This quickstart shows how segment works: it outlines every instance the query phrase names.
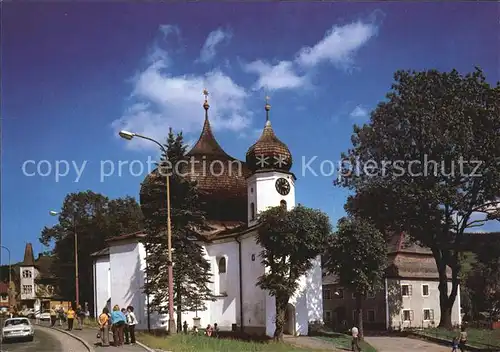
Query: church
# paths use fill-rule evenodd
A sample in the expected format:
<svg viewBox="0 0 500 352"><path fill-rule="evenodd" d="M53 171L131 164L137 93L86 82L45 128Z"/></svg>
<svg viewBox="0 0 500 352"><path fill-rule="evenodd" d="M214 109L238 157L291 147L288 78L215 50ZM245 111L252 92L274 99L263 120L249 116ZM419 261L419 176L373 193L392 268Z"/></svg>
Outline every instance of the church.
<svg viewBox="0 0 500 352"><path fill-rule="evenodd" d="M188 178L196 181L210 230L200 233L201 242L213 274L211 286L215 299L206 303L207 310L183 313L182 321L187 321L190 327L217 323L221 330L240 329L247 333L272 336L275 328L275 299L255 284L267 269L262 265L259 255L262 249L256 242L258 225L257 215L269 207L280 206L290 209L295 206L295 175L291 172L292 156L288 147L275 135L269 116L271 105L265 104L266 121L261 137L247 150L245 162L232 157L224 151L215 138L209 120L209 104L205 93L205 120L200 137L187 155L192 163ZM150 311L148 303L150 298L141 291L145 282L146 254L142 241L146 234L140 233L125 234L109 240L107 248L94 254L93 277L95 312L96 316L105 307L109 308L116 304L122 307L133 305L139 322L138 329L143 330L167 328L169 316ZM287 307L285 333L293 335L307 335L309 323L321 321L323 316L321 259L318 257L309 273L301 278L299 288ZM147 195L141 189L140 196L141 207L148 202ZM159 173L155 170L145 178L145 184Z"/></svg>

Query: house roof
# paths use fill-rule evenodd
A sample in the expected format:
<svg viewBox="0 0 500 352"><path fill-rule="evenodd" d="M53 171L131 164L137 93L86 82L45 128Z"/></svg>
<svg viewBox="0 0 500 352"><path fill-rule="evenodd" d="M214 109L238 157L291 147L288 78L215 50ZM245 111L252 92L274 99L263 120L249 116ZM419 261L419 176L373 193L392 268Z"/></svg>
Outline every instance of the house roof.
<svg viewBox="0 0 500 352"><path fill-rule="evenodd" d="M35 261L32 244L31 243L27 243L25 247L24 258L22 264L24 266L35 266Z"/></svg>
<svg viewBox="0 0 500 352"><path fill-rule="evenodd" d="M144 232L145 231L139 231L135 232L126 234L122 234L108 239L105 241L108 243L116 242L117 241L121 241L125 240L134 239L138 240L145 237L146 236Z"/></svg>
<svg viewBox="0 0 500 352"><path fill-rule="evenodd" d="M411 240L409 236L402 233L401 234L392 236L392 237L388 244L388 254L400 253L415 254L427 255L432 256L432 251L428 248L422 246L415 242Z"/></svg>
<svg viewBox="0 0 500 352"><path fill-rule="evenodd" d="M95 252L91 254L91 257L101 257L108 256L109 254L109 247L108 247L96 252Z"/></svg>
<svg viewBox="0 0 500 352"><path fill-rule="evenodd" d="M2 282L0 282L0 293L4 294L9 292L9 287L8 283Z"/></svg>

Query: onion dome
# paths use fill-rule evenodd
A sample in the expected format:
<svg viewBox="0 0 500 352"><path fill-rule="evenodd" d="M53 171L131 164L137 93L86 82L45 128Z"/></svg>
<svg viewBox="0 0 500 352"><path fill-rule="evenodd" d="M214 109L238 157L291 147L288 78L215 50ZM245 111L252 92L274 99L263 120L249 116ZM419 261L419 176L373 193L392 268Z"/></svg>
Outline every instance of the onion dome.
<svg viewBox="0 0 500 352"><path fill-rule="evenodd" d="M205 90L205 101L203 105L205 112L205 119L203 128L199 138L192 149L186 154L187 162L181 166L180 174L191 181L195 181L199 192L199 198L208 221L247 221L247 195L246 178L250 173L244 162L232 157L225 152L214 137L208 117L209 106L207 97L209 93ZM145 182L150 178L154 178L156 170L147 176ZM141 196L141 206L144 200Z"/></svg>
<svg viewBox="0 0 500 352"><path fill-rule="evenodd" d="M292 166L292 155L286 144L280 141L273 131L269 117L269 112L271 107L268 102L268 98L266 98L266 103L265 107L266 113L266 123L261 136L248 150L246 154L246 161L247 165L252 172L261 171L283 171L288 172Z"/></svg>

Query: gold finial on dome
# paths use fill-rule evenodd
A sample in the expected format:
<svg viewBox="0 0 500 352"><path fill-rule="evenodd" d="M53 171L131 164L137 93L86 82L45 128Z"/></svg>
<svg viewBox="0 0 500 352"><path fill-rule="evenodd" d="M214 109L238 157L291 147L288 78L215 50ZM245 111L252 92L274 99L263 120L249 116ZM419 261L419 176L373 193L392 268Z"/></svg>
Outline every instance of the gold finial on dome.
<svg viewBox="0 0 500 352"><path fill-rule="evenodd" d="M203 92L204 97L205 95L205 100L203 106L206 111L208 111L208 110L210 106L208 102L208 97L209 93L207 89L204 89Z"/></svg>
<svg viewBox="0 0 500 352"><path fill-rule="evenodd" d="M266 117L266 121L269 121L269 112L271 108L271 105L269 103L269 98L270 100L269 96L266 96L265 99L266 103L265 105Z"/></svg>

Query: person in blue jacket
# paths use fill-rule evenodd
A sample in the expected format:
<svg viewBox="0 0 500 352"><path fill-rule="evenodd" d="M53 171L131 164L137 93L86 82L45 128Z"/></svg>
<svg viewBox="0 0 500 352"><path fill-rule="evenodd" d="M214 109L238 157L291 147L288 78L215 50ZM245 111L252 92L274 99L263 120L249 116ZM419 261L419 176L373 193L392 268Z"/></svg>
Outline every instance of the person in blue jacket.
<svg viewBox="0 0 500 352"><path fill-rule="evenodd" d="M115 347L123 346L124 342L124 329L126 322L126 318L124 314L120 311L120 307L117 305L115 305L111 314L111 319L113 338Z"/></svg>

